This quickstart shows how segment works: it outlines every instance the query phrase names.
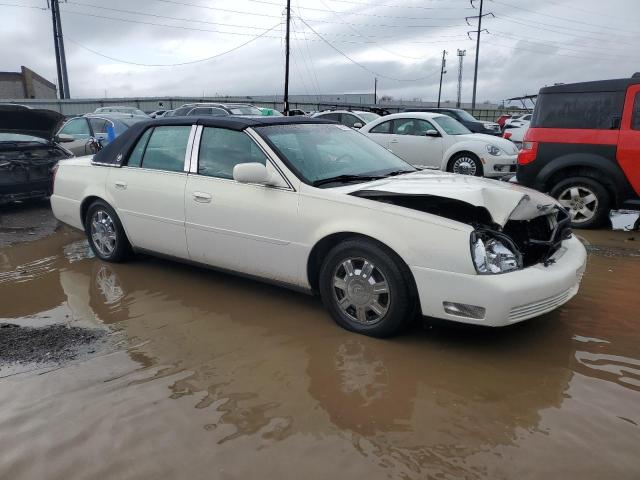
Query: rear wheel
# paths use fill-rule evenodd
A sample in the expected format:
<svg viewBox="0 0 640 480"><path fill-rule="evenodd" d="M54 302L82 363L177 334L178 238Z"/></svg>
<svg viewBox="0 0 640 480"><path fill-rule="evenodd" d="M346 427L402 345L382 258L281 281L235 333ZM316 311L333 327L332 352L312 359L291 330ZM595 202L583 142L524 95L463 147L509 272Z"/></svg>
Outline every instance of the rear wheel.
<svg viewBox="0 0 640 480"><path fill-rule="evenodd" d="M106 203L102 201L95 201L88 209L85 221L85 230L91 249L97 257L104 261L117 263L125 261L129 256L131 252L131 247L120 221L114 209Z"/></svg>
<svg viewBox="0 0 640 480"><path fill-rule="evenodd" d="M572 177L559 182L551 189L550 193L569 213L571 217L572 228L596 228L604 224L606 220L611 206L611 202L609 193L601 183L589 177Z"/></svg>
<svg viewBox="0 0 640 480"><path fill-rule="evenodd" d="M374 337L387 337L397 333L414 314L415 297L412 286L400 261L395 255L374 242L366 239L355 239L345 241L333 248L327 256L321 268L319 286L323 302L336 322L346 329Z"/></svg>
<svg viewBox="0 0 640 480"><path fill-rule="evenodd" d="M449 172L466 175L477 176L483 176L483 171L482 164L479 158L475 155L469 152L460 152L452 157L449 162L447 169Z"/></svg>

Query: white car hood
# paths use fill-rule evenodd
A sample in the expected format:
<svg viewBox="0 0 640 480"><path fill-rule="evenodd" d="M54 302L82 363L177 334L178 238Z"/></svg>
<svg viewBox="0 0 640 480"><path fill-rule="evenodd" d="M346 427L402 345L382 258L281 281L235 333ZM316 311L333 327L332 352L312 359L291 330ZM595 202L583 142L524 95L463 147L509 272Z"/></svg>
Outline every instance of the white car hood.
<svg viewBox="0 0 640 480"><path fill-rule="evenodd" d="M349 194L360 192L383 192L401 195L434 196L459 200L478 207L485 207L496 223L503 227L510 220L527 220L546 214L558 204L553 198L539 192L512 183L462 175L458 175L437 171L424 170L418 172L332 189L342 193Z"/></svg>

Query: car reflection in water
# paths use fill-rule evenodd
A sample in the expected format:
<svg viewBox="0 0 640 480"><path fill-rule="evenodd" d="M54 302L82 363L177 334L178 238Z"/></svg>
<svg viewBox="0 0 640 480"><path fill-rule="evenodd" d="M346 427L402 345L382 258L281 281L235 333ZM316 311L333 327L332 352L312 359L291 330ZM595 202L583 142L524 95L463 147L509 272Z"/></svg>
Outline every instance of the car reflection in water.
<svg viewBox="0 0 640 480"><path fill-rule="evenodd" d="M0 304L0 319L25 324L46 316L48 322L79 322L123 332L129 340L128 353L132 363L118 388L105 376L110 360L94 373L97 386L77 399L66 394L59 422L74 417L76 408L90 409L112 397L110 415L133 422L134 430L73 422L59 429L61 446L74 446L74 439L92 429L91 448L105 448L105 441L136 457L142 469L187 462L194 473L210 462L247 474L259 467L268 477L286 460L292 471L301 474L311 465L323 464L323 474L335 468L352 476L385 472L392 477L424 478L424 474L461 478L509 472L518 463L506 465L499 459L506 455L532 463L556 448L564 451L557 468L567 459L585 457L582 435L592 435L586 443L597 446L602 456L612 455L619 466L600 462L601 467L624 470L633 460L623 455L636 449L631 441L638 418L638 389L627 378L640 378L637 355L634 359L611 325L601 334L607 343L588 341L595 319L576 302L536 321L497 331L460 328L418 329L391 342L354 335L335 326L314 298L226 275L146 257L127 265L104 264L86 255L80 236L64 229L51 237L2 250L3 270L0 280L0 296L15 300ZM611 358L624 361L625 369L591 368L583 359L598 354L599 368ZM71 465L82 465L80 447L64 449ZM244 449L255 453L253 468L245 464L238 453ZM585 290L588 294L603 288L587 274ZM148 435L158 435L168 444L146 444ZM587 423L578 427L572 419L577 416ZM615 430L616 442L606 443ZM616 412L609 417L602 405ZM137 402L145 398L144 410ZM48 259L42 267L37 260Z"/></svg>

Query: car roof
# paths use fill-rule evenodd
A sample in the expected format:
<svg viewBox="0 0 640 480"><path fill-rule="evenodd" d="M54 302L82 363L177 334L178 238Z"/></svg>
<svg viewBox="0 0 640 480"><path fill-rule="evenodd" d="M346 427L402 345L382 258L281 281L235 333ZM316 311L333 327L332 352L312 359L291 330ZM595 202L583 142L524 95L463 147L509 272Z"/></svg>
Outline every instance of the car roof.
<svg viewBox="0 0 640 480"><path fill-rule="evenodd" d="M631 77L633 78L628 78L604 80L556 85L541 88L538 94L553 93L576 93L599 92L608 92L625 91L631 85L640 84L640 77Z"/></svg>
<svg viewBox="0 0 640 480"><path fill-rule="evenodd" d="M428 119L446 116L437 112L427 112L422 111L418 112L401 112L384 116L376 120L377 121L390 119L405 118L419 118Z"/></svg>
<svg viewBox="0 0 640 480"><path fill-rule="evenodd" d="M141 133L149 127L162 126L182 126L201 125L207 127L218 127L238 131L242 131L250 127L305 124L316 124L337 125L332 121L300 116L287 117L283 116L241 116L204 116L174 117L146 120L138 122L97 153L94 157L94 162L101 164L118 164L127 156L136 143Z"/></svg>

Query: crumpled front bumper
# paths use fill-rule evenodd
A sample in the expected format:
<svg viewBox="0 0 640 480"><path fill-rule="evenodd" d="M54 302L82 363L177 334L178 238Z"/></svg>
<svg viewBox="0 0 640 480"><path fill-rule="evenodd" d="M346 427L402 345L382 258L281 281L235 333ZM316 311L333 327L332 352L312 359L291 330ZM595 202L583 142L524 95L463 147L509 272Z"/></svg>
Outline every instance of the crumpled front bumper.
<svg viewBox="0 0 640 480"><path fill-rule="evenodd" d="M583 244L573 236L563 242L561 247L551 258L554 262L546 266L539 264L518 271L494 275L476 275L462 274L414 266L410 267L416 282L423 315L458 322L496 327L509 325L550 312L568 301L577 293L581 279L585 269L587 254ZM484 318L478 319L450 314L444 311L443 301L482 307L486 309Z"/></svg>

